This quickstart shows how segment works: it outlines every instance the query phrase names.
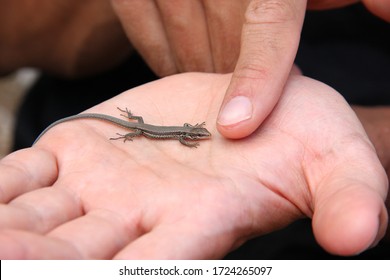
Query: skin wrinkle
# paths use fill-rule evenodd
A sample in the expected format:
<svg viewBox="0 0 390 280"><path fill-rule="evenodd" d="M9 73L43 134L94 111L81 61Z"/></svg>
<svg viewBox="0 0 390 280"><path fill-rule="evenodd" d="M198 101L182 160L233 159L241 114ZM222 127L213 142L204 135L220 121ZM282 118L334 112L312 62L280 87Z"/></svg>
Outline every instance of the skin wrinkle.
<svg viewBox="0 0 390 280"><path fill-rule="evenodd" d="M82 216L86 213L85 210L84 206L82 206L82 201L81 196L77 195L77 193L71 188L67 187L62 187L61 190L74 200L74 205L76 205L78 209L77 212L80 216Z"/></svg>
<svg viewBox="0 0 390 280"><path fill-rule="evenodd" d="M18 209L22 210L23 211L29 214L24 216L31 218L31 213L34 213L34 221L27 224L34 226L32 227L28 227L27 229L32 231L35 232L42 233L46 233L49 229L49 225L45 220L46 217L40 211L36 211L36 209L31 205L24 203L16 202L12 202L8 204L11 205ZM22 228L25 230L27 228Z"/></svg>
<svg viewBox="0 0 390 280"><path fill-rule="evenodd" d="M31 226L26 229L30 230L31 230L35 232L39 232L40 233L45 231L40 231L36 230L38 229L37 225L44 224L43 222L42 215L35 211L35 209L30 205L22 203L18 203L10 202L8 205L25 213L29 215L22 215L25 217L29 217L29 220L32 220L30 215L31 213L35 213L34 217L32 222L28 223L28 225L32 225L32 228ZM15 228L18 229L19 229L20 224ZM23 230L27 228L25 228L24 226Z"/></svg>
<svg viewBox="0 0 390 280"><path fill-rule="evenodd" d="M24 163L18 164L19 161L7 158L5 160L1 160L1 165L5 166L16 171L19 170L18 173L21 174L26 175L24 176L29 179L22 180L29 182L27 189L33 189L35 184L33 183L36 182L34 177L31 173L29 169L25 168L25 167ZM4 187L1 186L2 183L0 183L0 192L1 198L5 198L6 194L3 189ZM15 198L13 197L8 198L7 196L7 200ZM3 201L3 199L0 201L5 202L9 202L7 201ZM20 178L16 179L20 181ZM40 186L40 183L36 184Z"/></svg>
<svg viewBox="0 0 390 280"><path fill-rule="evenodd" d="M312 160L308 160L307 157L308 154L312 155L314 152L309 150L305 148L307 145L299 139L293 135L282 129L284 120L288 120L288 111L284 118L280 118L278 127L280 132L288 136L285 136L292 139L296 142L300 144L302 153L299 165L303 175L303 182L305 182L305 186L299 186L302 196L305 202L308 207L303 207L307 209L303 209L300 205L293 203L301 212L303 214L307 215L308 217L312 217L314 212L314 207L313 202L310 198L314 195L313 191L315 188L311 182L309 178L313 177L307 174L309 169L310 168L306 168L307 162L312 162ZM295 199L290 198L291 203ZM308 191L301 191L307 189ZM287 103L286 106L290 106ZM319 183L315 184L319 186ZM284 194L283 197L288 198L284 196ZM292 100L289 101L292 102Z"/></svg>
<svg viewBox="0 0 390 280"><path fill-rule="evenodd" d="M143 229L139 226L135 226L135 224L131 221L136 221L138 218L134 215L132 220L126 219L121 215L117 216L117 212L115 217L110 214L115 213L107 208L98 208L91 211L87 211L83 214L74 218L77 219L87 217L90 219L92 218L97 219L109 225L106 229L112 229L114 225L112 221L118 221L114 224L118 225L122 224L124 227L119 226L115 226L115 230L110 231L118 232L120 228L121 235L116 234L115 242L116 246L112 250L111 255L107 255L102 258L106 258L105 259L113 257L119 249L122 249L129 241L130 236L133 239L142 234ZM55 229L48 234L51 238L55 238L67 243L77 250L78 253L83 251L81 247L75 245L72 241L65 238L60 237L55 233L56 229ZM87 259L96 258L96 255L79 254L82 255L82 259ZM128 234L126 234L134 231L133 238ZM126 221L123 223L119 223L120 220ZM69 220L68 222L72 223L73 220ZM121 236L121 241L117 240ZM133 229L137 228L137 230L130 230Z"/></svg>
<svg viewBox="0 0 390 280"><path fill-rule="evenodd" d="M272 49L273 53L273 56L278 56L278 55L285 47L280 45L280 42L275 41L278 36L275 37L268 34L264 33L265 36L260 36L256 30L259 30L259 27L253 27L250 31L247 27L244 31L246 33L245 37L254 37L249 33L255 33L258 38L258 43L252 45L260 45L267 46L268 53L261 53L257 52L255 57L254 55L250 60L248 57L242 58L240 63L240 67L235 69L235 71L233 74L233 81L239 79L245 79L254 83L258 83L262 88L266 86L260 81L272 81L271 77L273 76L271 71L263 66L270 64L272 57L269 56ZM235 83L235 92L233 92L233 96L239 95L235 93L242 88L242 93L239 94L247 96L250 94L252 95L257 92L261 92L261 88L255 88L252 90L247 90L248 86L254 87L249 83L243 84L239 84ZM254 49L250 51L254 54Z"/></svg>
<svg viewBox="0 0 390 280"><path fill-rule="evenodd" d="M73 250L71 251L76 252L77 256L72 259L85 260L90 259L92 258L88 258L87 255L82 252L81 248L78 247L76 243L71 242L70 240L62 239L59 237L51 236L50 238L54 240L60 241L62 243L66 244L66 247L69 247L73 249Z"/></svg>
<svg viewBox="0 0 390 280"><path fill-rule="evenodd" d="M292 185L293 188L297 188L300 189L300 197L304 197L305 199L306 204L304 203L296 203L296 200L294 196L292 197L289 196L289 193L285 192L278 187L278 186L274 184L276 183L269 180L266 180L262 178L262 174L258 174L258 178L257 181L259 181L262 186L266 186L267 190L268 189L275 194L281 197L288 203L294 206L295 209L299 210L300 214L300 216L306 216L311 217L313 213L313 209L311 209L307 207L304 206L307 205L311 205L307 202L310 202L309 194L305 191L304 192L305 187L303 186ZM306 177L304 181L306 186L307 186L307 180ZM280 176L276 174L275 178L280 178ZM290 134L288 137L292 138ZM299 181L302 182L301 178ZM298 139L294 139L295 141ZM301 150L305 151L305 149Z"/></svg>
<svg viewBox="0 0 390 280"><path fill-rule="evenodd" d="M234 72L234 78L241 79L251 80L254 82L258 82L258 80L266 80L269 75L269 71L263 68L259 69L260 68L256 66L263 64L259 61L261 61L261 59L257 59L256 63L252 61L242 62L241 68ZM238 94L236 95L240 95L242 94ZM242 91L246 92L245 90ZM243 87L242 84L241 87ZM240 89L236 90L237 91ZM249 94L244 94L247 95Z"/></svg>
<svg viewBox="0 0 390 280"><path fill-rule="evenodd" d="M250 50L254 54L253 57L246 59L260 59L266 61L270 60L269 55L278 56L279 52L285 50L289 50L293 46L294 46L300 43L292 37L290 38L291 29L287 25L276 23L266 23L267 27L266 29L263 23L258 23L256 24L251 24L250 27L245 29L245 37L251 37L251 45L247 47L247 51ZM262 52L257 51L257 46L262 46L268 51ZM283 41L280 41L280 34L284 34L286 35ZM284 59L283 55L278 57L281 59ZM258 69L262 64L258 62ZM263 56L268 55L265 57Z"/></svg>
<svg viewBox="0 0 390 280"><path fill-rule="evenodd" d="M303 174L306 176L303 181L300 177L300 182L305 182L306 187L309 182L306 175L304 165L303 165L305 154L308 150L304 148L306 146L305 143L300 140L281 128L285 122L289 120L289 111L285 111L284 117L280 117L277 123L272 120L272 124L268 124L272 127L276 127L280 133L284 134L286 136L282 139L288 138L300 144L302 152L301 160L299 165L301 169ZM300 206L293 202L296 200L291 197L286 196L279 191L276 190L278 189L276 186L272 187L274 183L268 182L260 182L265 186L271 186L270 190L278 194L283 197L286 201L290 201L301 213L311 217L313 213L313 209L305 207ZM310 199L310 193L305 191L301 194L306 194L301 197L304 197L307 205L309 205ZM282 106L290 107L290 102L294 103L294 99L287 101L287 103ZM298 187L302 190L306 189L304 186L293 186ZM262 133L266 135L268 130L264 130ZM280 178L280 176L276 176L274 177ZM263 130L262 127L258 128ZM260 174L257 175L261 178ZM253 166L250 163L249 166ZM268 125L267 123L264 124Z"/></svg>
<svg viewBox="0 0 390 280"><path fill-rule="evenodd" d="M277 213L278 211L285 212L284 221L280 220L269 220L266 228L262 227L259 231L259 223L258 219L255 214L250 216L254 218L252 221L253 229L257 229L257 231L253 232L253 236L260 236L268 233L274 230L280 229L287 225L288 221L290 217L300 218L304 216L304 213L301 208L296 205L293 201L289 201L287 196L282 192L278 190L276 186L273 187L272 183L264 181L260 178L253 180L262 186L261 190L271 194L274 201L275 206L271 208L263 208L262 211L266 213L262 216L269 217L275 217L274 212ZM287 211L281 211L282 208ZM259 210L253 209L255 212ZM267 219L263 217L262 220ZM285 204L282 202L288 202Z"/></svg>
<svg viewBox="0 0 390 280"><path fill-rule="evenodd" d="M114 232L116 237L115 240L115 244L118 244L113 249L111 254L104 257L106 259L110 259L114 257L117 252L121 249L123 249L130 240L135 238L143 234L144 230L137 222L137 226L135 226L122 216L124 215L115 216L117 215L110 215L114 213L108 209L102 210L94 210L88 214L93 216L95 219L99 219L103 222L108 224L107 228L112 229L114 226L116 230L111 230ZM123 224L128 225L123 228L119 225L124 223L117 222L113 225L113 221L117 221L120 220L127 221ZM128 235L129 232L134 232L133 236ZM122 229L120 234L116 234L118 233L118 229ZM133 229L137 227L137 230L130 230L131 226ZM89 259L94 256L89 256L88 259ZM122 237L120 241L118 237ZM109 216L109 218L106 217Z"/></svg>
<svg viewBox="0 0 390 280"><path fill-rule="evenodd" d="M13 252L17 252L17 253L16 257L14 254L13 258L16 259L28 259L29 257L28 251L30 251L31 247L28 242L20 242L20 240L16 238L15 237L14 230L2 230L1 233L0 237L2 240L2 242L5 238L7 240L5 244L12 244L13 246L12 245Z"/></svg>
<svg viewBox="0 0 390 280"><path fill-rule="evenodd" d="M85 215L86 211L86 205L84 205L83 197L83 193L78 193L77 190L70 187L68 186L72 186L75 184L70 184L66 182L69 181L67 180L72 181L72 175L74 176L74 175L79 173L80 174L82 172L72 172L74 173L70 174L63 179L57 180L53 186L52 185L53 189L55 187L62 190L66 193L71 197L72 197L74 201L74 205L76 205L78 209L79 216L81 216ZM62 179L62 174L61 177Z"/></svg>
<svg viewBox="0 0 390 280"><path fill-rule="evenodd" d="M7 159L6 160L2 160L0 161L0 165L4 166L7 168L18 170L21 175L26 173L29 174L30 174L27 169L21 167L24 167L24 165L14 165L9 163L10 162L12 163L13 160ZM7 186L2 186L3 182L0 182L0 191L1 199L0 201L3 203L7 202L11 199L14 197L12 197L10 198L9 199L4 190L4 188ZM5 201L4 197L7 197L7 200L8 201ZM32 182L32 180L29 180L29 182ZM24 172L24 173L20 173L21 172L23 172ZM26 172L23 171L27 171L28 172ZM30 177L32 176L27 176ZM17 162L16 160L15 162Z"/></svg>
<svg viewBox="0 0 390 280"><path fill-rule="evenodd" d="M3 244L5 238L6 242L4 243L9 245L7 247L8 250L10 244L14 245L12 249L13 252L18 252L17 256L14 256L15 260L16 258L21 259L27 259L26 257L27 253L23 253L27 251L28 245L26 246L21 246L26 244L25 242L21 242L16 238L15 237L12 231L10 233L10 230L2 230L0 235L0 239Z"/></svg>
<svg viewBox="0 0 390 280"><path fill-rule="evenodd" d="M136 208L138 209L134 209L131 215L126 215L126 217L123 215L119 215L118 220L126 221L123 223L125 227L124 231L129 233L133 231L135 236L139 236L149 231L140 221L142 221L142 219L137 218L143 216L143 209L141 208ZM92 209L89 205L88 207L87 201L82 200L85 205L85 214L90 215L92 212L92 214L97 211L95 209L91 211L90 208ZM114 212L111 208L105 207L101 207L103 208L98 208L99 211L104 211L110 213L114 213L118 214L118 212ZM136 200L137 202L137 193L133 191L132 199ZM132 230L132 229L136 229L137 230ZM94 186L97 187L99 186ZM87 189L86 192L88 191Z"/></svg>
<svg viewBox="0 0 390 280"><path fill-rule="evenodd" d="M250 3L245 14L245 24L259 24L280 23L284 25L288 22L296 22L299 13L295 5L295 1L271 0L254 0L250 2Z"/></svg>
<svg viewBox="0 0 390 280"><path fill-rule="evenodd" d="M280 198L286 202L286 204L290 204L291 205L300 213L298 216L303 217L308 215L307 211L305 211L297 204L275 185L269 181L266 181L259 176L256 180L261 186L265 186L267 190L268 190L274 194L275 194L275 196ZM283 205L283 203L280 203L280 205Z"/></svg>
<svg viewBox="0 0 390 280"><path fill-rule="evenodd" d="M125 233L124 236L128 238L123 238L122 237L123 241L119 241L117 238L114 240L118 241L116 243L118 249L117 250L113 250L111 255L107 256L106 259L113 259L117 253L119 251L123 249L129 242L131 238L129 235L127 237ZM138 222L136 225L132 224L128 224L124 230L124 232L130 233L131 232L135 230L130 230L130 226L131 227L134 229L138 229L135 231L135 236L140 236L146 233L146 232Z"/></svg>

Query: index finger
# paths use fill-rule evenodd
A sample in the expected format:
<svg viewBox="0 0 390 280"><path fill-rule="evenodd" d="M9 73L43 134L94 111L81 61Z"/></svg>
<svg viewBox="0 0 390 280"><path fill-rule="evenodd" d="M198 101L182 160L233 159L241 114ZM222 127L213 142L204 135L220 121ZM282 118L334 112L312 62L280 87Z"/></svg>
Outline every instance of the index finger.
<svg viewBox="0 0 390 280"><path fill-rule="evenodd" d="M272 110L278 101L288 77L293 64L298 47L307 1L301 0L252 0L247 9L241 39L241 49L239 58L224 100L217 124L220 133L229 138L242 138L252 133L264 120Z"/></svg>

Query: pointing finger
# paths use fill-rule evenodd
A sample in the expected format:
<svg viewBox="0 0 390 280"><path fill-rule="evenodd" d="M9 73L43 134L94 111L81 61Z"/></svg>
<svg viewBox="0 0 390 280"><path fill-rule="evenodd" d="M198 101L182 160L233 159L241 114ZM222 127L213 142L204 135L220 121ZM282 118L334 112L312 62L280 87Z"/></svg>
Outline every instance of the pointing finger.
<svg viewBox="0 0 390 280"><path fill-rule="evenodd" d="M240 55L231 81L224 99L217 123L219 131L227 138L242 138L249 135L259 126L272 110L281 95L292 66L297 50L306 7L306 1L298 0L291 1L287 0L252 0L247 9L242 34Z"/></svg>

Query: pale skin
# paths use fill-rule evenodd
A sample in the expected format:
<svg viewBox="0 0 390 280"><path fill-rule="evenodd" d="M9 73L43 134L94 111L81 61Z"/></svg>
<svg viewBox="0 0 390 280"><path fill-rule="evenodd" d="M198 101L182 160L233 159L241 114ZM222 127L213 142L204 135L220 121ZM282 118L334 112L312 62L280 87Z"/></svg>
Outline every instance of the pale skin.
<svg viewBox="0 0 390 280"><path fill-rule="evenodd" d="M362 126L349 106L334 90L319 82L297 75L290 76L280 101L262 126L249 137L238 141L228 140L219 134L215 126L220 104L230 80L230 75L202 74L184 74L156 81L128 91L87 111L117 115L116 106L127 106L150 123L166 125L206 121L206 127L213 135L212 139L202 141L197 149L188 148L175 141L155 141L141 137L130 143L108 140L121 129L100 121L80 120L58 125L42 137L33 147L10 154L0 162L0 220L0 258L131 259L203 259L220 258L250 238L279 229L303 217L312 217L315 237L321 246L331 253L343 255L353 255L372 246L383 237L387 226L387 214L384 202L388 185L386 174Z"/></svg>

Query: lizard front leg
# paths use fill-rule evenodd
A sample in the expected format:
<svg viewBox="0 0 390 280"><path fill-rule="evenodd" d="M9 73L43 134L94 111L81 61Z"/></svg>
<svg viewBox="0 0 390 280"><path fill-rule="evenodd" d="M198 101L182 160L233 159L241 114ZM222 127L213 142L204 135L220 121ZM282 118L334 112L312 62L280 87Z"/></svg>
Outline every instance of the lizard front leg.
<svg viewBox="0 0 390 280"><path fill-rule="evenodd" d="M200 145L199 144L198 142L193 142L187 141L185 136L181 136L180 138L179 136L179 142L184 145L189 147L196 148Z"/></svg>

